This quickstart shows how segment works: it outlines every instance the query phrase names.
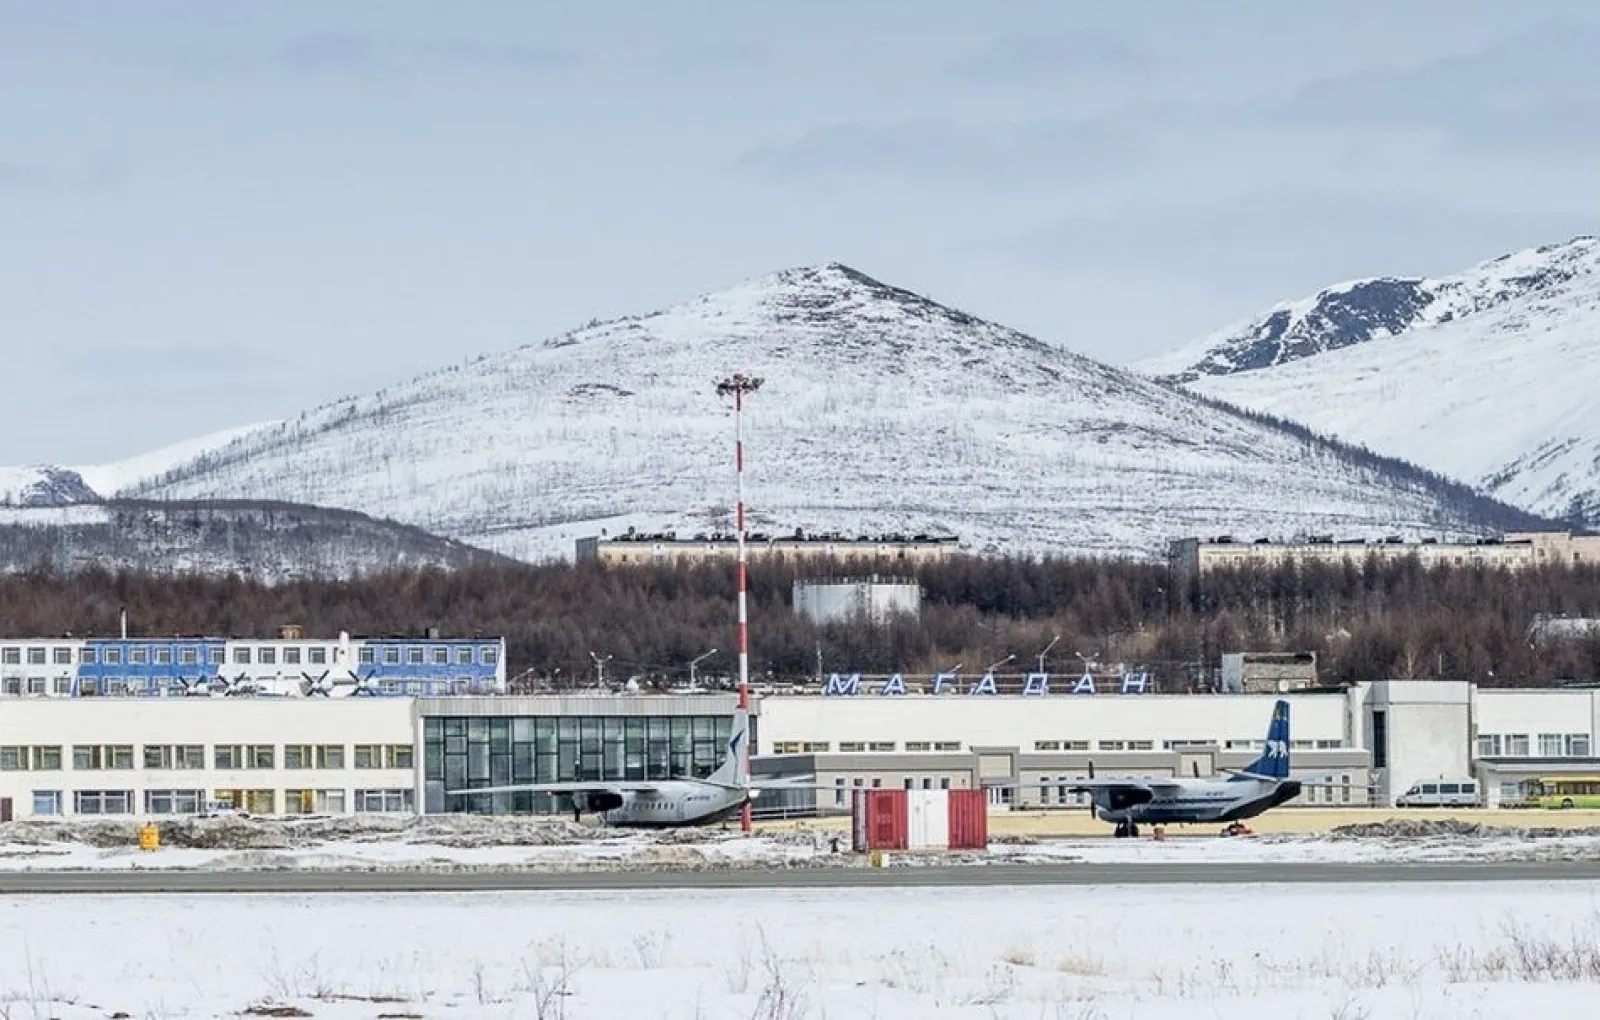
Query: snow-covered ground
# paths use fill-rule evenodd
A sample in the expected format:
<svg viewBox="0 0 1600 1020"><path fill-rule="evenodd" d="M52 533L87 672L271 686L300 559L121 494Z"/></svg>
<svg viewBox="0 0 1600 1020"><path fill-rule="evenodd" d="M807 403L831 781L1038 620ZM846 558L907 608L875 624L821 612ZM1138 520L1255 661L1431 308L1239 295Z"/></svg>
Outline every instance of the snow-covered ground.
<svg viewBox="0 0 1600 1020"><path fill-rule="evenodd" d="M152 852L137 849L137 827L131 823L16 823L0 827L0 870L239 869L496 869L669 868L694 869L770 865L830 867L867 867L861 856L848 854L848 832L808 827L772 830L745 838L734 829L694 829L648 832L599 828L550 819L487 819L462 816L449 818L330 819L299 822L222 820L166 826L163 847ZM1261 835L1226 839L1204 830L1159 840L1094 837L1012 841L996 838L985 853L890 855L890 864L961 863L1317 863L1408 861L1600 860L1600 832L1508 829L1411 823L1410 835ZM839 837L844 853L835 853L831 838Z"/></svg>
<svg viewBox="0 0 1600 1020"><path fill-rule="evenodd" d="M680 892L265 896L29 896L0 899L0 1009L13 1018L296 1016L333 1020L429 1017L696 1020L867 1020L1188 1020L1195 1017L1244 1016L1299 1020L1462 1020L1470 1017L1591 1017L1600 996L1600 882L1489 885L1303 886L888 889Z"/></svg>

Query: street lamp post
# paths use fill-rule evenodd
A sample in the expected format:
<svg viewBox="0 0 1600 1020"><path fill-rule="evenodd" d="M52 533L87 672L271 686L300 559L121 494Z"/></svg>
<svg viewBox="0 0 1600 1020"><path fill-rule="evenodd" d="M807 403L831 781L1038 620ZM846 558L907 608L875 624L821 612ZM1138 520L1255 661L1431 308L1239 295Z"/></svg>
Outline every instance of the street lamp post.
<svg viewBox="0 0 1600 1020"><path fill-rule="evenodd" d="M742 412L745 395L756 393L764 380L737 372L716 384L716 391L719 397L733 396L736 428L735 459L736 488L737 592L739 667L738 706L741 711L749 711L748 683L749 671L745 508L743 486L743 469ZM747 797L741 808L741 830L747 834L752 830L752 808ZM748 757L749 749L747 739L738 751Z"/></svg>
<svg viewBox="0 0 1600 1020"><path fill-rule="evenodd" d="M604 689L604 669L605 663L611 660L614 656L609 654L602 658L597 655L594 651L590 651L590 655L596 666L597 678L597 688Z"/></svg>
<svg viewBox="0 0 1600 1020"><path fill-rule="evenodd" d="M690 661L688 668L689 682L689 686L692 690L695 685L695 677L696 667L699 662L716 653L717 649L713 648Z"/></svg>
<svg viewBox="0 0 1600 1020"><path fill-rule="evenodd" d="M1060 640L1060 636L1058 633L1053 639L1038 655L1038 672L1042 674L1045 672L1045 661L1048 654Z"/></svg>
<svg viewBox="0 0 1600 1020"><path fill-rule="evenodd" d="M991 675L995 669L1015 659L1015 654L1013 653L998 661L989 665L984 672Z"/></svg>

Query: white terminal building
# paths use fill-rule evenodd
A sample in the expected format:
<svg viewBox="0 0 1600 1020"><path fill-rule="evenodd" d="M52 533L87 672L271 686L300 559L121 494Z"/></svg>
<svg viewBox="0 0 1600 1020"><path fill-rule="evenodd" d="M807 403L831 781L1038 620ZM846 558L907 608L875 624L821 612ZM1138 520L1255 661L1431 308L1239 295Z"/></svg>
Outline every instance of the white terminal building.
<svg viewBox="0 0 1600 1020"><path fill-rule="evenodd" d="M445 791L528 782L707 776L721 761L737 698L731 693L506 695L503 641L495 638L305 638L292 633L273 640L172 639L0 640L0 818L181 816L223 806L263 815L377 813L540 813L566 810L552 797L522 793L455 796ZM1448 681L1382 681L1339 690L1189 694L1161 694L1130 677L1053 678L1036 686L880 678L828 682L803 692L757 692L751 742L756 775L809 775L817 787L759 801L762 810L825 811L845 808L852 788L986 788L995 810L1073 809L1083 803L1064 788L1094 765L1096 776L1208 775L1247 764L1259 751L1276 698L1291 703L1292 773L1312 786L1286 808L1391 804L1415 782L1474 778L1490 807L1516 801L1530 778L1599 775L1600 689L1501 690ZM312 662L311 649L342 666L347 683L334 687L335 664Z"/></svg>

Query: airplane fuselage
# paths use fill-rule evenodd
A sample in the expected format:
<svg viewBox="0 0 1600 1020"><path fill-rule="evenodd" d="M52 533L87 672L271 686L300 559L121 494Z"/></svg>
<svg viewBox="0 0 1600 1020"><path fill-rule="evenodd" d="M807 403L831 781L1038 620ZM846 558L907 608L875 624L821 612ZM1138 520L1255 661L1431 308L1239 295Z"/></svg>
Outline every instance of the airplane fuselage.
<svg viewBox="0 0 1600 1020"><path fill-rule="evenodd" d="M605 824L623 827L681 827L708 824L725 818L736 812L749 796L749 791L724 788L695 782L667 781L651 792L631 791L623 794L621 804L598 813Z"/></svg>
<svg viewBox="0 0 1600 1020"><path fill-rule="evenodd" d="M1157 790L1149 800L1129 804L1108 803L1096 797L1095 816L1107 822L1164 823L1207 823L1235 821L1254 817L1297 796L1302 785L1296 780L1270 781L1242 778L1233 780L1178 780Z"/></svg>

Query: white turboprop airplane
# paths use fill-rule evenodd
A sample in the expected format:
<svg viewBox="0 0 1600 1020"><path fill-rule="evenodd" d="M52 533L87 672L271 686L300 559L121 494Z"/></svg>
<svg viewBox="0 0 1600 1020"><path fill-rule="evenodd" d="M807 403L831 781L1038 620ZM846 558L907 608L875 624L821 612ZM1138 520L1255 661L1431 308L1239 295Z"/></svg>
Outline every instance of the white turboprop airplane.
<svg viewBox="0 0 1600 1020"><path fill-rule="evenodd" d="M1290 755L1289 702L1280 699L1275 705L1262 755L1243 770L1233 771L1226 779L1198 778L1134 778L1094 779L1092 762L1089 780L1078 780L1067 789L1091 794L1091 811L1102 820L1116 823L1115 837L1137 837L1139 823L1201 823L1234 822L1252 818L1299 795L1304 784L1289 777Z"/></svg>
<svg viewBox="0 0 1600 1020"><path fill-rule="evenodd" d="M735 713L724 762L716 771L703 779L607 780L518 784L445 791L447 796L519 792L532 792L571 796L575 819L585 811L597 813L606 824L624 827L681 827L703 825L725 819L759 796L761 787L751 784L748 768L748 715L742 710ZM779 782L770 785L780 788L791 785Z"/></svg>

